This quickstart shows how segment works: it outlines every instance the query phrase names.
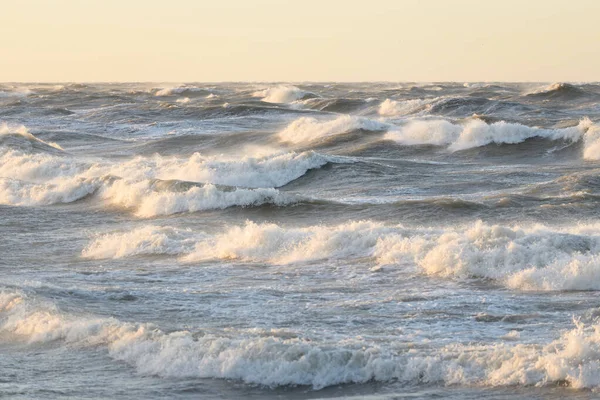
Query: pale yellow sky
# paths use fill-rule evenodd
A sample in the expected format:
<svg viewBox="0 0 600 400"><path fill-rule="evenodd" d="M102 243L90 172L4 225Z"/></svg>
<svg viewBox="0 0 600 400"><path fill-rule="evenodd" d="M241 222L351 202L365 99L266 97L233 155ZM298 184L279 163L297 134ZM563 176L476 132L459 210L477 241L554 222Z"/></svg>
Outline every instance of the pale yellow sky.
<svg viewBox="0 0 600 400"><path fill-rule="evenodd" d="M600 0L233 0L0 0L0 11L3 17L0 26L0 81L381 81L600 81Z"/></svg>

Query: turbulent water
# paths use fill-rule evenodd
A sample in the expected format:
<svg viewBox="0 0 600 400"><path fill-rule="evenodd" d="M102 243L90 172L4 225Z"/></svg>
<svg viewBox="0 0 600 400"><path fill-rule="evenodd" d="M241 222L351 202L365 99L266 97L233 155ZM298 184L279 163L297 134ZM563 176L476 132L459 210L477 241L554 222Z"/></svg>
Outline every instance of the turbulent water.
<svg viewBox="0 0 600 400"><path fill-rule="evenodd" d="M406 84L240 84L1 84L0 93L0 398L332 398L336 397L407 398L453 397L458 398L590 398L600 390L600 162L600 84Z"/></svg>

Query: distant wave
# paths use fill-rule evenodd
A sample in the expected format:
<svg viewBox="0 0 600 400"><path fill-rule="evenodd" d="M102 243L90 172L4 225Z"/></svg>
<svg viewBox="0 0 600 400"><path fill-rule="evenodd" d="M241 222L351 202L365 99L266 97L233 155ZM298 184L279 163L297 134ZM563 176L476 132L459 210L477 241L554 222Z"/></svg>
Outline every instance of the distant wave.
<svg viewBox="0 0 600 400"><path fill-rule="evenodd" d="M182 85L183 86L166 87L158 89L154 93L155 96L170 96L177 95L194 96L211 94L205 89L194 86Z"/></svg>
<svg viewBox="0 0 600 400"><path fill-rule="evenodd" d="M587 96L589 94L582 89L574 85L567 83L555 83L536 91L527 94L526 96L535 98L552 99L561 99L565 100L574 99Z"/></svg>
<svg viewBox="0 0 600 400"><path fill-rule="evenodd" d="M323 111L327 112L344 113L350 113L359 111L369 105L370 101L367 99L341 98L320 98L311 98L301 101L302 108L306 109Z"/></svg>
<svg viewBox="0 0 600 400"><path fill-rule="evenodd" d="M388 124L365 118L346 115L342 115L333 120L324 121L311 117L303 117L294 121L277 135L280 140L296 144L305 143L309 143L344 134L357 130L376 131L383 131L389 128Z"/></svg>
<svg viewBox="0 0 600 400"><path fill-rule="evenodd" d="M488 115L497 118L515 118L525 113L531 113L540 112L534 106L513 101L488 99L484 97L441 97L432 100L427 106L427 112L433 115L439 115L459 117L466 117L473 114Z"/></svg>
<svg viewBox="0 0 600 400"><path fill-rule="evenodd" d="M413 113L419 111L430 104L437 99L418 99L396 100L387 99L381 103L378 110L378 114L382 116L390 117L394 117L408 115Z"/></svg>
<svg viewBox="0 0 600 400"><path fill-rule="evenodd" d="M583 138L585 143L584 159L598 159L600 155L600 132L598 126L592 123L589 119L585 118L576 126L570 128L556 129L547 129L531 127L515 123L509 123L502 121L489 124L479 119L472 119L462 125L453 123L446 120L415 120L409 121L397 130L386 132L385 139L404 145L425 145L446 146L451 151L458 151L493 144L516 144L535 137L551 140L566 140L575 142Z"/></svg>
<svg viewBox="0 0 600 400"><path fill-rule="evenodd" d="M305 91L293 86L280 85L280 86L273 87L257 91L252 94L253 97L258 97L262 98L262 101L269 103L290 103L294 101L303 99L309 97L315 97L315 95L310 92Z"/></svg>

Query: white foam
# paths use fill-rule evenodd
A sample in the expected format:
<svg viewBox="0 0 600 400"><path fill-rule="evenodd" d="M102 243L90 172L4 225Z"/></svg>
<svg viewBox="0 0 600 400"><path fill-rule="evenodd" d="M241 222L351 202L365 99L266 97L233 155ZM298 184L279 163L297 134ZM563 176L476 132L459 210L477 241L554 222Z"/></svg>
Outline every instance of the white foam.
<svg viewBox="0 0 600 400"><path fill-rule="evenodd" d="M261 97L263 102L274 103L290 103L297 100L301 99L309 93L298 88L294 86L284 85L279 85L279 86L268 88L254 92L252 95L254 97Z"/></svg>
<svg viewBox="0 0 600 400"><path fill-rule="evenodd" d="M0 126L0 136L5 135L18 135L26 139L27 139L28 143L35 142L41 143L59 150L63 150L61 146L55 143L51 142L46 142L36 137L30 133L26 127L22 125L16 126L11 126L3 122ZM31 145L28 147L31 148Z"/></svg>
<svg viewBox="0 0 600 400"><path fill-rule="evenodd" d="M97 179L63 178L53 180L53 183L44 183L38 184L26 182L19 180L4 178L0 178L0 204L19 206L38 206L72 202L83 198L95 192L101 185L101 181Z"/></svg>
<svg viewBox="0 0 600 400"><path fill-rule="evenodd" d="M175 101L178 103L185 104L190 102L190 99L187 97L182 97L184 98L180 98Z"/></svg>
<svg viewBox="0 0 600 400"><path fill-rule="evenodd" d="M422 273L455 279L476 278L492 279L509 288L523 290L577 290L600 289L600 224L583 225L567 228L552 228L540 225L532 227L488 225L481 222L462 227L408 229L402 226L389 226L369 221L358 221L335 226L313 226L301 228L284 227L273 224L258 224L247 221L245 225L231 227L222 234L201 240L193 252L184 256L183 261L194 261L211 259L234 259L275 264L302 263L318 260L343 260L350 263L352 259L368 257L372 259L372 266L395 265L404 268L414 266Z"/></svg>
<svg viewBox="0 0 600 400"><path fill-rule="evenodd" d="M297 202L297 198L280 193L277 189L269 188L248 189L238 188L231 190L225 190L211 184L207 184L201 187L194 187L182 192L169 190L165 191L155 191L153 181L144 180L137 182L131 182L124 180L117 180L101 189L100 196L114 206L132 210L139 218L144 218L188 212L194 212L217 209L223 209L235 206L246 207L270 204L281 206Z"/></svg>
<svg viewBox="0 0 600 400"><path fill-rule="evenodd" d="M196 153L187 158L154 156L148 157L138 157L122 162L112 162L100 160L78 160L66 155L57 155L43 152L32 153L19 149L0 147L0 203L21 206L46 205L74 201L96 192L110 205L130 209L139 216L146 217L182 212L224 208L232 206L253 206L267 203L281 205L295 201L292 196L285 196L272 188L282 186L302 176L310 169L321 167L332 158L311 151L301 153L291 152L287 153L273 152L255 157L249 156L243 158L209 157ZM156 190L155 179L167 181L173 180L192 181L209 184L183 191L172 185L163 186L164 190ZM242 186L234 190L216 187L212 184ZM31 135L25 131L21 131L25 135Z"/></svg>
<svg viewBox="0 0 600 400"><path fill-rule="evenodd" d="M398 130L391 131L385 134L385 139L406 145L418 145L425 144L441 146L448 146L449 151L458 151L487 145L492 143L501 144L516 144L535 137L545 138L551 140L562 140L577 141L587 133L594 126L589 119L584 118L577 126L560 129L545 129L527 126L516 123L509 123L502 121L488 124L478 119L470 120L463 125L455 124L445 120L414 120L408 122Z"/></svg>
<svg viewBox="0 0 600 400"><path fill-rule="evenodd" d="M378 114L382 116L389 117L401 116L410 114L417 110L421 107L434 101L436 99L413 99L401 101L387 99L381 103L378 110Z"/></svg>
<svg viewBox="0 0 600 400"><path fill-rule="evenodd" d="M584 121L586 125L587 129L584 135L584 159L589 160L600 160L600 126L593 124L589 119Z"/></svg>
<svg viewBox="0 0 600 400"><path fill-rule="evenodd" d="M347 115L343 115L333 120L323 121L310 117L302 117L294 121L278 134L278 138L283 141L297 144L302 143L308 143L347 133L356 130L360 129L372 131L382 131L388 129L389 125L373 120Z"/></svg>
<svg viewBox="0 0 600 400"><path fill-rule="evenodd" d="M489 225L479 222L470 227L445 229L438 233L432 232L406 237L401 236L382 238L376 251L382 263L404 262L409 256L427 274L458 278L476 277L496 280L510 288L525 290L575 290L600 289L600 263L597 255L600 250L600 225L577 226L569 228L551 228L540 225L531 227Z"/></svg>
<svg viewBox="0 0 600 400"><path fill-rule="evenodd" d="M197 235L192 233L191 230L184 230L171 227L163 227L150 225L137 228L130 231L122 232L110 233L97 236L82 252L83 257L92 259L121 258L138 255L163 254L178 254L192 251L195 243L199 240Z"/></svg>
<svg viewBox="0 0 600 400"><path fill-rule="evenodd" d="M155 92L154 96L170 96L180 94L186 91L192 92L201 91L202 89L197 87L191 86L181 85L183 86L176 86L166 87L162 88Z"/></svg>
<svg viewBox="0 0 600 400"><path fill-rule="evenodd" d="M453 142L460 134L462 127L445 120L415 120L409 122L399 130L387 132L384 137L387 140L391 140L403 145L433 145L440 146L447 145Z"/></svg>
<svg viewBox="0 0 600 400"><path fill-rule="evenodd" d="M103 173L109 173L117 176L140 179L147 178L156 178L166 180L174 179L188 181L203 182L235 186L254 187L277 187L282 186L304 175L309 169L318 168L326 164L331 159L312 151L299 153L293 152L272 154L257 157L247 156L235 158L229 158L225 156L204 156L199 153L195 153L187 158L154 156L150 157L138 157L114 166Z"/></svg>
<svg viewBox="0 0 600 400"><path fill-rule="evenodd" d="M478 345L449 344L443 347L406 345L381 341L375 344L359 337L336 342L300 337L290 339L269 330L229 330L226 335L218 332L196 335L189 331L164 332L152 325L122 322L116 319L63 313L53 304L36 301L16 292L1 292L0 297L0 333L3 341L24 341L38 346L53 342L74 348L83 347L105 347L110 357L135 367L138 373L169 378L215 378L230 379L273 387L285 385L309 385L316 389L339 384L394 381L409 383L438 383L450 385L485 386L541 386L567 383L575 389L588 388L597 389L600 385L600 378L597 373L600 362L600 325L585 326L575 321L575 329L564 332L550 343L516 344L505 341L496 344Z"/></svg>
<svg viewBox="0 0 600 400"><path fill-rule="evenodd" d="M85 164L77 162L69 157L59 157L54 155L42 153L31 154L19 150L5 149L0 151L0 177L36 182L45 182L50 179L63 176L74 176L85 171L87 167Z"/></svg>
<svg viewBox="0 0 600 400"><path fill-rule="evenodd" d="M156 181L150 180L131 181L124 179L112 179L108 176L97 178L84 178L77 176L56 178L49 183L31 183L13 179L0 178L0 204L19 206L40 206L73 202L95 193L111 207L121 208L133 212L137 217L146 218L179 213L223 209L236 206L246 207L270 204L281 206L297 202L298 198L290 195L286 195L273 188L264 188L250 189L240 188L228 189L209 184L180 191L168 186L165 190L156 189Z"/></svg>
<svg viewBox="0 0 600 400"><path fill-rule="evenodd" d="M246 261L256 261L283 264L333 258L341 259L368 256L373 250L379 237L393 230L380 224L368 221L352 222L333 227L315 226L304 228L286 228L273 224L258 224L248 221L245 225L232 227L222 234L210 239L199 242L194 252L186 256L183 260L190 261L196 261L214 258L227 259L238 259Z"/></svg>

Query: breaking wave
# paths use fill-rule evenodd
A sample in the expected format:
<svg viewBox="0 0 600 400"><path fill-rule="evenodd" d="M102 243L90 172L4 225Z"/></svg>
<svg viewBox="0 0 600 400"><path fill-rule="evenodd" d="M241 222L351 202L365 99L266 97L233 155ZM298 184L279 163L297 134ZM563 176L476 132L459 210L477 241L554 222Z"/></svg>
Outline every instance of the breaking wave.
<svg viewBox="0 0 600 400"><path fill-rule="evenodd" d="M178 254L187 249L191 251L198 240L198 235L193 234L189 229L186 230L169 227L149 226L144 226L126 232L105 234L97 236L82 252L82 257L94 259L119 258L140 255L165 254Z"/></svg>
<svg viewBox="0 0 600 400"><path fill-rule="evenodd" d="M429 228L409 228L401 226L392 226L370 221L356 221L334 226L313 226L301 228L288 228L275 224L247 222L241 226L234 226L219 235L201 237L191 249L188 237L169 236L169 254L178 254L185 263L221 259L276 264L305 263L326 260L349 261L359 259L371 259L370 265L374 270L386 266L414 269L415 273L458 279L481 278L491 280L508 288L528 291L585 290L600 290L600 224L582 225L570 228L552 228L540 225L529 227L490 225L478 222L469 227ZM111 243L119 248L125 237L115 238L108 242L94 242L93 247L102 247L109 256L147 253L148 242L154 243L157 236L154 227L125 234L134 236L136 240L126 240L131 243L141 243L124 252L107 247Z"/></svg>
<svg viewBox="0 0 600 400"><path fill-rule="evenodd" d="M530 97L548 99L559 99L564 100L575 99L580 97L587 96L587 93L582 89L574 85L567 83L553 83L553 84L528 94L525 96Z"/></svg>
<svg viewBox="0 0 600 400"><path fill-rule="evenodd" d="M389 128L388 124L383 123L369 119L351 116L347 115L343 115L333 120L325 121L321 121L311 117L303 117L296 120L291 123L282 131L278 133L278 138L282 141L296 144L305 143L309 143L348 133L356 130L377 131L383 131Z"/></svg>
<svg viewBox="0 0 600 400"><path fill-rule="evenodd" d="M382 116L389 117L394 117L408 115L421 110L424 107L432 103L436 99L412 99L400 101L387 99L381 103L378 109L378 114Z"/></svg>
<svg viewBox="0 0 600 400"><path fill-rule="evenodd" d="M23 125L17 126L10 126L6 123L0 124L0 146L10 149L18 149L24 151L47 150L63 150L61 146L52 142L46 142L37 138L29 132L27 128Z"/></svg>
<svg viewBox="0 0 600 400"><path fill-rule="evenodd" d="M184 86L167 87L159 89L153 94L156 96L165 96L182 95L191 96L206 95L207 90L199 87L183 85Z"/></svg>
<svg viewBox="0 0 600 400"><path fill-rule="evenodd" d="M294 203L299 200L293 196L284 194L273 188L259 188L255 189L237 188L224 188L211 184L196 186L184 191L162 190L156 190L155 182L146 180L132 183L122 180L118 180L101 191L100 195L111 205L133 210L137 217L146 218L179 213L194 212L218 209L223 209L236 206L241 207L261 206L267 204L282 206Z"/></svg>
<svg viewBox="0 0 600 400"><path fill-rule="evenodd" d="M586 326L576 321L574 329L563 332L554 340L548 343L513 344L510 338L490 344L451 344L440 347L420 346L416 348L410 343L399 341L392 347L359 337L339 342L287 334L278 330L256 329L231 332L209 331L176 331L168 333L151 324L129 323L117 319L64 313L53 304L38 301L18 292L2 291L0 295L0 330L4 342L25 342L39 346L50 343L78 347L103 347L112 359L124 362L136 369L138 373L166 378L208 378L231 379L270 387L307 385L315 389L346 383L356 383L396 381L407 383L440 383L450 385L505 386L524 385L567 385L574 388L598 388L600 379L596 373L600 358L600 325Z"/></svg>
<svg viewBox="0 0 600 400"><path fill-rule="evenodd" d="M216 157L204 156L199 153L195 153L188 158L155 156L149 157L137 157L129 161L114 166L109 169L108 173L118 176L144 178L170 179L186 181L205 182L225 185L249 187L280 187L302 176L309 170L321 167L334 159L312 151L298 153L294 152L282 153L277 153L261 157L255 157L247 156L239 158Z"/></svg>
<svg viewBox="0 0 600 400"><path fill-rule="evenodd" d="M541 138L551 140L565 140L575 142L583 138L585 143L584 158L589 159L596 159L600 156L599 127L585 117L577 126L560 129L546 129L526 126L516 123L509 123L502 121L489 124L479 119L471 119L463 125L450 122L446 120L413 120L408 122L398 130L390 131L385 134L385 139L404 145L425 145L446 146L451 151L457 151L494 144L517 144L531 138Z"/></svg>
<svg viewBox="0 0 600 400"><path fill-rule="evenodd" d="M64 155L45 152L32 153L21 148L1 147L0 158L0 204L21 206L37 206L73 202L94 194L112 205L132 210L140 217L148 217L239 206L253 206L267 204L283 205L295 202L293 196L284 195L276 189L304 175L308 170L322 167L333 159L311 151L300 153L276 153L261 157L246 157L239 159L201 156L198 152L187 158L154 156L148 157L138 157L122 162L110 162L103 160L83 160ZM19 134L33 142L39 140L25 130L21 130Z"/></svg>
<svg viewBox="0 0 600 400"><path fill-rule="evenodd" d="M284 194L273 188L260 188L252 189L233 187L224 187L211 184L205 184L181 190L177 187L179 182L161 185L163 181L149 180L131 181L124 179L115 179L109 175L98 178L64 177L54 179L51 183L30 183L12 179L0 178L0 204L19 206L40 206L73 202L94 194L105 202L109 206L131 210L137 217L145 218L189 212L194 212L233 207L248 207L269 204L281 206L295 203L299 198Z"/></svg>
<svg viewBox="0 0 600 400"><path fill-rule="evenodd" d="M314 97L315 95L309 92L305 91L293 86L280 85L280 86L273 87L262 90L257 91L252 94L253 97L260 97L263 102L272 103L289 103L309 97Z"/></svg>

